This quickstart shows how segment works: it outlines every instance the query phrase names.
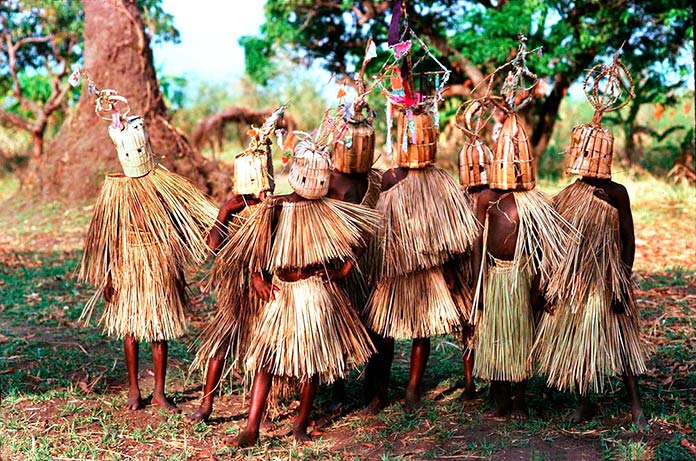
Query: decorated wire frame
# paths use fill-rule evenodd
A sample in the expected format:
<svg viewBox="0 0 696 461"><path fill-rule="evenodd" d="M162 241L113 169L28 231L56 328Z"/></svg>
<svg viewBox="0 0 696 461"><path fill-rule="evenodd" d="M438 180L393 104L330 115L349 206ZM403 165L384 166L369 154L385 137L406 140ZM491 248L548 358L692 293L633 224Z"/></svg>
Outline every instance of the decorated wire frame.
<svg viewBox="0 0 696 461"><path fill-rule="evenodd" d="M613 133L600 125L604 113L621 109L635 96L633 79L624 65L618 58L618 52L610 65L599 64L590 69L583 83L583 90L588 100L595 110L591 123L576 125L572 131L568 165L565 173L607 179L611 178L611 166L613 154Z"/></svg>
<svg viewBox="0 0 696 461"><path fill-rule="evenodd" d="M419 88L414 90L413 99L409 100L404 92L390 90L382 83L390 77L386 70L393 68L394 63L386 62L380 72L381 77L379 81L381 88L387 99L386 115L387 123L387 133L385 150L387 158L393 158L393 149L394 143L392 133L394 117L396 120L396 159L399 166L410 168L421 168L436 162L439 133L439 120L438 103L442 98L442 93L451 73L429 50L427 46L416 34L409 30L409 37L419 45L424 52L415 63L411 63L409 78L419 77ZM414 72L428 57L441 69L433 71ZM412 48L409 44L409 48L403 56L410 63ZM426 83L431 77L435 80L431 88ZM403 88L411 83L401 81Z"/></svg>
<svg viewBox="0 0 696 461"><path fill-rule="evenodd" d="M462 186L471 187L489 184L488 173L493 157L493 152L481 137L481 133L491 120L493 113L490 109L490 104L486 98L474 99L460 105L455 116L455 125L465 134L466 139L458 155L460 182Z"/></svg>
<svg viewBox="0 0 696 461"><path fill-rule="evenodd" d="M114 89L106 89L96 91L95 112L100 118L113 122L108 126L109 134L117 151L118 159L125 175L134 178L141 177L149 173L157 164L142 116L129 116L130 107L126 98L120 95ZM109 112L109 116L103 115Z"/></svg>
<svg viewBox="0 0 696 461"><path fill-rule="evenodd" d="M518 51L515 57L510 61L502 65L489 74L472 89L472 95L476 93L481 85L486 84L486 89L483 98L487 98L505 112L518 112L532 101L534 91L539 81L538 76L529 70L526 63L526 57L530 54L536 53L541 51L542 47L538 47L532 50L527 50L526 45L526 37L520 34L519 39ZM505 69L509 69L500 91L502 96L493 96L493 86L495 82L495 78L499 73Z"/></svg>

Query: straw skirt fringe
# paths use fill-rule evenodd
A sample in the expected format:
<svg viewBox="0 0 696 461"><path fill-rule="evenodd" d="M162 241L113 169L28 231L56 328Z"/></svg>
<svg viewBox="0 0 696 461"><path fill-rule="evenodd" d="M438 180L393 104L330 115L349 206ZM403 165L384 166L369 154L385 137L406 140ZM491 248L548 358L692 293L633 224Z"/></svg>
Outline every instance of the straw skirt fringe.
<svg viewBox="0 0 696 461"><path fill-rule="evenodd" d="M530 300L530 292L533 273L528 258L523 258L517 261L504 261L491 258L494 264L488 263L486 270L486 282L484 294L484 307L478 321L475 343L477 354L474 366L474 375L484 379L520 382L531 376L532 370L529 359L534 337L534 325L532 308Z"/></svg>
<svg viewBox="0 0 696 461"><path fill-rule="evenodd" d="M563 390L570 390L585 395L590 391L603 392L605 376L616 376L629 369L634 375L646 372L645 355L639 332L639 316L634 304L628 271L621 262L618 211L607 203L594 196L594 187L578 181L562 191L555 199L558 210L584 234L581 243L571 247L570 255L559 271L558 294L554 316L545 314L540 325L533 353L541 373L548 375L548 384ZM627 307L623 314L614 313L611 306L614 299Z"/></svg>
<svg viewBox="0 0 696 461"><path fill-rule="evenodd" d="M645 358L639 335L639 319L635 309L632 313L616 314L611 310L611 292L602 293L595 291L589 295L586 304L576 313L572 313L570 306L558 305L554 315L543 315L533 353L538 363L539 372L548 376L547 383L562 391L567 390L585 395L589 392L603 392L605 376L620 376L622 372L628 370L637 375L646 372Z"/></svg>
<svg viewBox="0 0 696 461"><path fill-rule="evenodd" d="M459 328L465 315L462 307L454 302L446 284L441 266L427 270L419 271L408 275L382 279L377 284L363 313L363 318L366 326L384 337L399 339L424 338L451 332Z"/></svg>
<svg viewBox="0 0 696 461"><path fill-rule="evenodd" d="M345 376L354 367L365 363L374 350L374 346L346 295L332 283L325 283L318 275L295 282L287 282L274 278L273 282L279 289L274 300L267 303L262 310L248 350L246 365L250 372L263 368L274 375L306 381L316 374L321 382L328 383Z"/></svg>
<svg viewBox="0 0 696 461"><path fill-rule="evenodd" d="M172 339L181 336L185 330L185 282L183 273L185 265L203 262L209 253L205 237L215 221L216 210L212 203L186 179L158 166L142 178L128 178L121 174L108 175L95 205L95 209L85 241L85 246L78 278L99 288L84 308L81 318L89 319L109 276L116 292L114 302L107 304L100 321L110 335L121 337L131 333L138 341L155 341Z"/></svg>
<svg viewBox="0 0 696 461"><path fill-rule="evenodd" d="M226 364L224 376L233 370L243 372L244 359L255 323L263 303L255 294L250 284L250 272L241 261L230 262L226 255L230 250L230 245L224 245L212 266L210 281L216 295L216 312L199 336L196 357L191 365L191 369L205 370L210 359L217 356L224 359ZM252 215L259 205L253 205L244 209L233 218L230 229L236 229Z"/></svg>
<svg viewBox="0 0 696 461"><path fill-rule="evenodd" d="M375 258L374 264L376 271L374 279L402 276L416 271L440 266L454 255L467 252L471 247L480 227L468 200L463 194L459 186L447 172L433 166L417 170L410 170L407 177L387 191L382 193L377 205L377 210L382 213L382 223L374 240L371 251Z"/></svg>

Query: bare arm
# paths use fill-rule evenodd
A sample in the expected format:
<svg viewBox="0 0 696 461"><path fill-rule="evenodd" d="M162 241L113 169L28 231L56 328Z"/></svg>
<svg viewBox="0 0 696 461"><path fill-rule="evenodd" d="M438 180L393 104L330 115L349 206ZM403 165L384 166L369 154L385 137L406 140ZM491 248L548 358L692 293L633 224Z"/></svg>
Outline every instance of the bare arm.
<svg viewBox="0 0 696 461"><path fill-rule="evenodd" d="M477 287L480 275L483 252L483 238L486 215L489 201L491 197L491 192L487 190L481 193L478 197L476 205L476 217L481 225L479 232L473 244L472 253L473 282L474 284L473 288L475 293ZM480 296L478 308L482 308L482 298Z"/></svg>
<svg viewBox="0 0 696 461"><path fill-rule="evenodd" d="M208 236L207 243L211 249L216 250L225 238L227 226L234 215L240 212L247 205L242 196L235 196L224 203L220 209L215 223Z"/></svg>

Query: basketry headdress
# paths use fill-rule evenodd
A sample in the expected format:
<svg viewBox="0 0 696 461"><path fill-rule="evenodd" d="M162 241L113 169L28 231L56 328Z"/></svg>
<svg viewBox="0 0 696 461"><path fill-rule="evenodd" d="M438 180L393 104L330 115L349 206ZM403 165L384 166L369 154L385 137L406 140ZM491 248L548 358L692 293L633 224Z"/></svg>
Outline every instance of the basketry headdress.
<svg viewBox="0 0 696 461"><path fill-rule="evenodd" d="M526 67L526 56L533 52L526 49L526 40L525 36L521 36L517 54L513 60L497 70L499 70L509 65L512 67L506 76L501 91L501 96L492 96L491 100L505 115L497 140L492 164L489 173L489 187L504 190L532 190L535 186L536 179L532 149L524 125L517 112L531 102L534 90L538 82L537 76ZM489 83L493 83L494 71Z"/></svg>
<svg viewBox="0 0 696 461"><path fill-rule="evenodd" d="M585 95L595 110L591 123L576 125L572 130L569 162L565 173L607 179L611 178L611 168L614 138L610 130L602 127L601 120L604 113L617 110L625 106L634 96L634 83L626 67L619 61L617 52L611 65L600 64L593 67L585 78L583 88Z"/></svg>
<svg viewBox="0 0 696 461"><path fill-rule="evenodd" d="M344 107L345 126L334 144L334 169L343 173L368 173L372 167L374 159L375 139L375 133L371 123L375 115L365 100L374 87L366 88L364 76L366 66L372 57L376 56L376 50L374 42L369 37L361 72L356 76L355 85L358 93L353 103Z"/></svg>
<svg viewBox="0 0 696 461"><path fill-rule="evenodd" d="M118 159L126 176L136 178L144 176L150 172L157 164L150 142L143 118L136 115L129 115L130 107L126 99L114 90L106 89L98 91L95 103L95 112L102 118L113 122L109 125L108 132L117 151ZM104 115L109 112L109 116Z"/></svg>
<svg viewBox="0 0 696 461"><path fill-rule="evenodd" d="M455 117L456 126L464 132L466 139L458 155L460 182L462 186L469 187L487 185L489 181L488 173L493 157L493 153L490 148L481 138L481 133L489 121L492 115L484 101L474 99L460 106Z"/></svg>
<svg viewBox="0 0 696 461"><path fill-rule="evenodd" d="M244 151L236 155L234 162L234 177L233 192L238 195L257 194L263 191L273 191L275 186L273 176L273 166L270 146L271 142L270 136L274 133L277 125L284 114L285 106L279 106L265 121L261 128L253 128L249 130L250 140L249 147Z"/></svg>
<svg viewBox="0 0 696 461"><path fill-rule="evenodd" d="M430 53L426 44L410 30L404 6L398 0L394 5L389 34L389 45L394 54L394 61L385 65L382 79L389 82L390 88L383 87L387 100L387 128L386 155L391 158L393 149L396 149L396 161L399 166L410 168L422 168L436 161L438 145L439 129L438 103L442 98L442 92L451 72ZM406 26L403 33L399 35L399 22L403 12ZM396 140L392 140L392 121L396 117Z"/></svg>

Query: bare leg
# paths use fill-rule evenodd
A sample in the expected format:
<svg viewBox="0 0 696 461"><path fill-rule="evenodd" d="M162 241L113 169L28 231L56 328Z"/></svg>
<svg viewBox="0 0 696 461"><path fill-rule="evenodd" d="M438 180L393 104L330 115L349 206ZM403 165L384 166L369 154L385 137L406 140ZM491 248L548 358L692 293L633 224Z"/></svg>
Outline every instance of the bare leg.
<svg viewBox="0 0 696 461"><path fill-rule="evenodd" d="M245 429L239 435L237 439L237 445L240 447L248 447L253 445L258 441L259 435L259 430L268 395L270 391L272 382L272 376L267 370L259 370L254 377L251 391L249 413L247 424Z"/></svg>
<svg viewBox="0 0 696 461"><path fill-rule="evenodd" d="M597 414L598 410L598 406L591 401L587 395L580 395L580 402L571 419L572 423L579 423L590 420Z"/></svg>
<svg viewBox="0 0 696 461"><path fill-rule="evenodd" d="M487 416L496 417L501 417L509 415L512 409L511 388L511 383L508 381L491 381L490 389L492 397L495 403L496 407L493 411L489 412Z"/></svg>
<svg viewBox="0 0 696 461"><path fill-rule="evenodd" d="M131 410L137 410L145 408L145 403L141 397L138 380L138 371L139 363L138 344L133 335L129 334L124 337L124 350L129 384L129 388L126 407Z"/></svg>
<svg viewBox="0 0 696 461"><path fill-rule="evenodd" d="M420 404L420 384L425 371L430 351L430 338L415 338L412 343L409 380L406 389L405 402L407 411L414 411Z"/></svg>
<svg viewBox="0 0 696 461"><path fill-rule="evenodd" d="M161 408L171 412L180 412L180 410L174 405L172 401L167 398L164 391L165 387L167 365L168 345L168 341L152 341L152 353L155 378L152 402Z"/></svg>
<svg viewBox="0 0 696 461"><path fill-rule="evenodd" d="M516 393L512 403L512 410L510 414L513 419L528 419L529 416L528 411L526 404L526 380L516 383Z"/></svg>
<svg viewBox="0 0 696 461"><path fill-rule="evenodd" d="M460 398L463 400L473 400L476 396L476 389L473 376L474 358L474 350L466 346L470 339L474 333L473 327L467 326L463 332L463 340L464 344L463 351L463 360L465 383L464 391Z"/></svg>
<svg viewBox="0 0 696 461"><path fill-rule="evenodd" d="M393 359L395 342L393 338L386 338L376 337L380 338L376 343L378 351L369 360L366 371L366 389L373 395L365 394L371 400L366 409L366 413L374 415L380 412L389 403L388 391L390 379L390 371Z"/></svg>
<svg viewBox="0 0 696 461"><path fill-rule="evenodd" d="M648 423L643 411L638 387L637 378L630 370L621 374L629 397L634 424L635 424L640 432L645 432L648 428Z"/></svg>
<svg viewBox="0 0 696 461"><path fill-rule="evenodd" d="M329 409L333 412L336 412L340 410L343 404L347 399L346 389L345 384L345 379L337 379L334 383L332 387L332 400L329 405Z"/></svg>
<svg viewBox="0 0 696 461"><path fill-rule="evenodd" d="M207 421L213 409L214 395L220 383L220 379L223 371L224 360L219 354L209 359L203 396L200 404L197 410L192 414L187 416L186 419L191 422L196 423L203 421Z"/></svg>
<svg viewBox="0 0 696 461"><path fill-rule="evenodd" d="M293 426L293 436L296 442L300 443L307 442L311 440L307 433L307 429L309 425L309 418L312 407L313 400L315 395L318 384L318 377L315 375L312 379L304 383L303 383L300 396L300 404L297 417L295 419Z"/></svg>

